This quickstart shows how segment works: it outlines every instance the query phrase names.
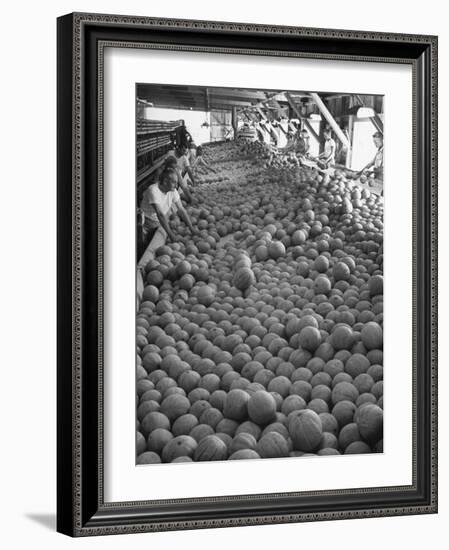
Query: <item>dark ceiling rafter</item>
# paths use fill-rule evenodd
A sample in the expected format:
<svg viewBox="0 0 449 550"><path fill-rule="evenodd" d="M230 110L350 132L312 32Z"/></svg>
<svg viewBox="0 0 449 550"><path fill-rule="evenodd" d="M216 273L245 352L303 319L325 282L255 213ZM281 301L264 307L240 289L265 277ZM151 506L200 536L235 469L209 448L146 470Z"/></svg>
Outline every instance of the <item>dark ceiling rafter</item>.
<svg viewBox="0 0 449 550"><path fill-rule="evenodd" d="M281 108L287 105L296 107L297 115L299 105L305 98L311 98L310 92L303 91L263 90L211 87L183 85L155 84L138 84L138 97L152 104L156 107L171 109L207 111L232 111L235 106L240 114L245 109L250 109L254 112L260 109L264 112L269 120L276 118L281 115ZM337 99L354 94L334 93L318 93L321 99L326 105L328 100ZM382 127L382 121L379 116L375 118L380 130ZM364 95L359 95L361 103Z"/></svg>

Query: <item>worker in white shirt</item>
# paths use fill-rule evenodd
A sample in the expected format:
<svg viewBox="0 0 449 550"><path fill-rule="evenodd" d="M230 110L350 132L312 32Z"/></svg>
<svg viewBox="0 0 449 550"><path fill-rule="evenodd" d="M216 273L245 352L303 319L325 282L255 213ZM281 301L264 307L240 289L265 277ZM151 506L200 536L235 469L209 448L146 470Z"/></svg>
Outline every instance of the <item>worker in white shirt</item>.
<svg viewBox="0 0 449 550"><path fill-rule="evenodd" d="M167 234L167 240L175 241L175 236L169 224L169 217L175 206L178 215L186 224L193 235L199 233L192 225L190 218L181 201L180 196L176 188L178 181L178 175L175 169L168 167L161 174L159 180L147 188L143 195L141 203L141 210L144 215L144 221L142 229L143 235L143 251L148 245L156 232L161 226Z"/></svg>
<svg viewBox="0 0 449 550"><path fill-rule="evenodd" d="M365 172L369 172L373 174L376 179L383 180L383 153L384 149L383 140L383 134L378 131L373 134L373 140L376 147L377 151L373 159L363 168L355 175L360 176Z"/></svg>
<svg viewBox="0 0 449 550"><path fill-rule="evenodd" d="M178 159L172 156L168 156L165 161L161 172L166 168L171 168L176 170L178 177L178 181L176 186L176 190L184 197L187 202L192 203L192 196L188 187L188 184L182 176L180 167L178 165Z"/></svg>
<svg viewBox="0 0 449 550"><path fill-rule="evenodd" d="M318 157L318 163L321 168L328 168L335 163L336 144L332 136L332 131L330 128L326 128L323 133L325 140L324 147L324 151Z"/></svg>
<svg viewBox="0 0 449 550"><path fill-rule="evenodd" d="M196 157L197 151L197 147L194 142L191 142L187 153L187 157L189 161L190 166L193 167L194 162Z"/></svg>
<svg viewBox="0 0 449 550"><path fill-rule="evenodd" d="M187 185L189 178L193 185L195 182L194 176L191 168L189 160L187 154L187 147L181 146L176 150L177 161L178 167L184 180Z"/></svg>
<svg viewBox="0 0 449 550"><path fill-rule="evenodd" d="M203 154L203 150L201 146L198 146L196 150L196 157L195 159L191 165L192 170L195 172L201 169L205 169L209 170L214 173L217 173L215 169L211 166L209 164L205 159Z"/></svg>

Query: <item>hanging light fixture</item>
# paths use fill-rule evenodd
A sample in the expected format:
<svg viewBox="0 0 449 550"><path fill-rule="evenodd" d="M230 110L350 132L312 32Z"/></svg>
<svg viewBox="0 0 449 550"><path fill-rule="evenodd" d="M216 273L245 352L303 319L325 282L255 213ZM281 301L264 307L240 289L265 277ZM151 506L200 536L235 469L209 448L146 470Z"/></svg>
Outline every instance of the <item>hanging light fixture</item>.
<svg viewBox="0 0 449 550"><path fill-rule="evenodd" d="M309 119L315 121L321 121L322 119L321 115L316 113L312 113L309 115Z"/></svg>

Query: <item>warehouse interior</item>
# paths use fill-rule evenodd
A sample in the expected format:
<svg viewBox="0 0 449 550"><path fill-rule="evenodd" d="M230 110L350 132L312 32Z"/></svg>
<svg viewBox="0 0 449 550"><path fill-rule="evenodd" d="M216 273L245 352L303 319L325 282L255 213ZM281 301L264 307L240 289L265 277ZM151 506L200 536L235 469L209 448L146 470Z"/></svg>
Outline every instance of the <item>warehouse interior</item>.
<svg viewBox="0 0 449 550"><path fill-rule="evenodd" d="M144 179L147 169L162 156L169 132L181 124L182 117L189 117L192 111L202 115L207 126L202 128L200 143L222 141L237 136L238 128L246 122L259 128L262 124L263 132L279 147L283 147L290 120L299 121L311 132L313 148L321 146L320 131L326 124L331 126L340 144L350 150L345 160L346 167L358 169L373 149L363 150L365 130L372 133L377 130L383 132L383 96L340 93L293 92L272 90L268 91L186 86L141 84L137 90L138 157L142 159L138 166L139 180ZM167 117L171 111L181 115L178 120L162 121L151 121L162 110ZM156 136L160 139L148 142L149 134ZM190 127L197 136L200 125L196 124L194 128ZM147 152L154 153L145 158ZM144 126L138 127L145 120Z"/></svg>
<svg viewBox="0 0 449 550"><path fill-rule="evenodd" d="M137 176L136 465L310 456L383 453L383 96L284 90L260 90L143 84L137 86L137 145L136 158Z"/></svg>
<svg viewBox="0 0 449 550"><path fill-rule="evenodd" d="M215 145L232 141L258 141L282 154L288 144L289 137L304 129L309 135L309 157L316 159L323 151L325 141L323 135L325 128L331 128L336 144L335 159L328 172L341 168L356 174L376 155L376 147L372 139L373 132L380 132L383 137L384 96L351 93L242 89L183 85L138 84L136 88L136 132L137 200L141 200L143 193L155 179L155 175L161 168L172 150L180 145L180 130L187 128L190 140L199 146ZM383 192L383 174L377 176L371 186L374 192ZM159 243L162 239L157 239L152 248Z"/></svg>

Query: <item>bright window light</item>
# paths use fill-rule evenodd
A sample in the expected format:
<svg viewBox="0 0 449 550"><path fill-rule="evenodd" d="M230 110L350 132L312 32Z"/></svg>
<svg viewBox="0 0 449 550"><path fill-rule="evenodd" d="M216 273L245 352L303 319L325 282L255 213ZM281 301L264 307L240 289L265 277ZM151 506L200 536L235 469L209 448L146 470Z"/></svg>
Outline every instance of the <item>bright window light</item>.
<svg viewBox="0 0 449 550"><path fill-rule="evenodd" d="M374 117L375 113L373 109L368 107L360 107L357 112L357 117L360 118L369 118Z"/></svg>

